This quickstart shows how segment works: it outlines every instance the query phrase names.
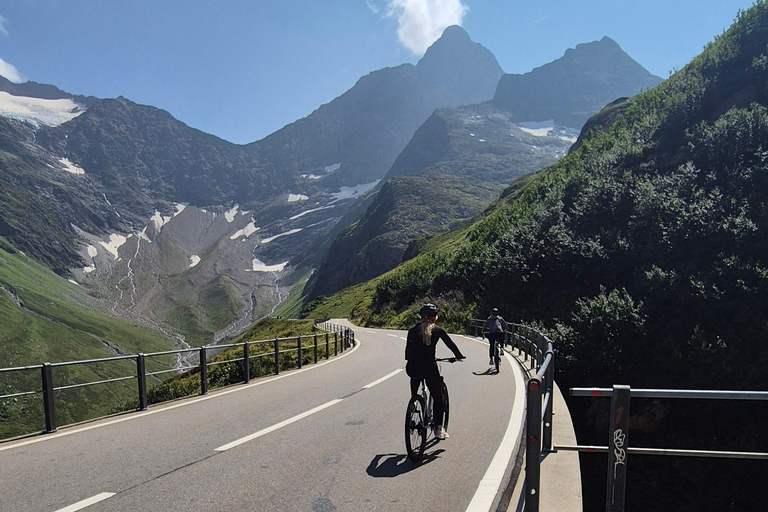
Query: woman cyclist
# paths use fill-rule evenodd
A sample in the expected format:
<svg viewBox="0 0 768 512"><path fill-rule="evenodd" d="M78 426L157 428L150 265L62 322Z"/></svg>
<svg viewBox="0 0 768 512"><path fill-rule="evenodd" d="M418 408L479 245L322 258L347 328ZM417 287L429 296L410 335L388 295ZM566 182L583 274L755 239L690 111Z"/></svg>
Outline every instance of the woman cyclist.
<svg viewBox="0 0 768 512"><path fill-rule="evenodd" d="M426 304L420 308L420 321L408 331L405 357L407 361L406 368L407 375L411 378L410 383L412 396L417 394L421 381L424 380L434 400L434 412L435 434L437 439L442 440L449 437L447 433L443 428L443 413L442 380L435 360L436 346L441 339L454 354L457 360L461 360L465 358L456 345L448 335L445 330L435 324L438 314L438 308L432 304Z"/></svg>

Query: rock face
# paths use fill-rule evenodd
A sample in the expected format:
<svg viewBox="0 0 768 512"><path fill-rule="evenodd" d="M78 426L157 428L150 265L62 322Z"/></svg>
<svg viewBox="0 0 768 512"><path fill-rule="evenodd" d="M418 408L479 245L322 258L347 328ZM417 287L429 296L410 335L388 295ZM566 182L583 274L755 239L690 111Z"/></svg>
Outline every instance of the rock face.
<svg viewBox="0 0 768 512"><path fill-rule="evenodd" d="M419 129L388 172L384 184L370 200L370 205L359 220L340 233L330 248L320 267L308 282L309 299L322 295L329 295L345 287L371 279L397 266L402 261L410 242L445 231L481 213L501 192L508 184L521 176L552 164L565 154L576 138L576 132L566 132L557 127L526 131L512 122L510 114L496 109L487 104L437 110Z"/></svg>
<svg viewBox="0 0 768 512"><path fill-rule="evenodd" d="M309 116L294 123L255 143L264 159L277 169L295 173L314 173L323 178L319 181L326 186L372 182L382 178L418 127L438 108L477 103L491 99L503 72L492 53L477 43L473 43L462 28L454 26L446 29L442 37L431 46L417 65L406 64L373 72L361 78L353 88L331 102L319 108ZM339 169L329 175L324 170L325 165L341 164Z"/></svg>
<svg viewBox="0 0 768 512"><path fill-rule="evenodd" d="M114 312L145 318L202 342L266 314L290 291L292 270L315 267L323 253L308 254L306 248L324 238L358 196L381 179L417 128L436 108L491 99L502 72L491 52L472 42L463 30L453 26L417 64L374 71L337 99L263 140L246 145L236 145L184 125L163 110L131 102L125 98L101 99L69 94L53 86L33 83L15 84L0 78L0 191L6 199L0 202L0 236L58 273L73 278L103 298ZM17 113L29 104L39 111L33 117Z"/></svg>
<svg viewBox="0 0 768 512"><path fill-rule="evenodd" d="M418 245L415 241L447 230L450 226L479 214L513 180L551 164L563 155L587 119L620 96L632 95L661 82L632 59L613 41L606 37L600 41L581 45L567 51L564 57L524 75L504 75L500 81L493 100L487 104L435 112L417 131L387 173L376 197L368 199L367 211L361 212L361 204L352 210L359 217L345 219L350 225L336 237L319 269L307 284L308 299L331 294L345 287L371 279L395 267L406 257L413 257Z"/></svg>
<svg viewBox="0 0 768 512"><path fill-rule="evenodd" d="M557 124L580 129L592 115L601 110L604 106L620 97L634 96L643 90L651 89L662 82L661 78L651 74L624 52L618 44L607 36L599 41L577 45L575 49L568 49L563 57L524 74L507 74L502 77L493 100L493 106L512 112L519 121L543 121L553 119Z"/></svg>

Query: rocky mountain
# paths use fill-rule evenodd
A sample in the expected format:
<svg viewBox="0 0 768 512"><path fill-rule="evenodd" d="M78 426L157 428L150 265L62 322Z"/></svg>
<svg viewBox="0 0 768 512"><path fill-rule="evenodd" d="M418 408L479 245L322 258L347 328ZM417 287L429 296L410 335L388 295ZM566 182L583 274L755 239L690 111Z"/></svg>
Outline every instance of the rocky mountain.
<svg viewBox="0 0 768 512"><path fill-rule="evenodd" d="M518 121L540 121L553 120L557 124L580 129L589 118L609 103L621 97L629 97L654 87L662 82L661 78L653 75L623 51L615 41L604 36L600 41L582 44L566 51L563 57L524 74L506 74L500 80L492 103L495 107L514 113Z"/></svg>
<svg viewBox="0 0 768 512"><path fill-rule="evenodd" d="M101 297L114 312L173 329L195 344L218 339L269 313L292 290L294 270L310 269L322 255L307 254L305 248L323 238L358 197L377 183L415 130L436 108L490 99L502 72L491 52L471 41L462 28L452 27L436 42L416 66L408 65L373 72L336 100L263 140L239 146L186 126L163 110L122 99L101 99L70 94L49 85L0 81L0 187L6 199L0 202L0 234L11 244Z"/></svg>
<svg viewBox="0 0 768 512"><path fill-rule="evenodd" d="M323 186L336 187L343 185L369 183L382 178L418 127L438 108L477 103L491 99L503 71L490 51L471 40L462 28L455 26L446 29L442 37L434 43L416 65L406 64L376 71L361 78L350 90L306 117L253 144L265 161L281 172L305 176L309 181L316 180Z"/></svg>
<svg viewBox="0 0 768 512"><path fill-rule="evenodd" d="M309 300L321 295L329 295L343 288L375 277L397 266L402 260L412 242L450 229L482 212L503 190L508 184L523 175L548 166L565 155L577 134L555 127L533 129L514 125L510 114L496 109L488 103L452 109L439 109L420 127L387 174L383 185L366 203L370 203L360 219L340 233L329 249L321 265L309 281L306 289ZM407 254L414 256L415 245Z"/></svg>
<svg viewBox="0 0 768 512"><path fill-rule="evenodd" d="M305 289L307 300L334 293L342 288L368 280L397 266L405 255L412 258L415 246L407 250L413 241L442 232L480 213L510 183L519 177L547 166L566 153L562 150L574 141L574 130L558 126L552 119L578 130L587 118L621 95L632 94L660 82L621 50L617 44L607 37L599 42L589 43L567 51L564 57L524 75L505 75L499 84L493 101L480 105L436 112L419 129L389 170L379 191L364 204L357 204L342 222L350 224L337 237Z"/></svg>

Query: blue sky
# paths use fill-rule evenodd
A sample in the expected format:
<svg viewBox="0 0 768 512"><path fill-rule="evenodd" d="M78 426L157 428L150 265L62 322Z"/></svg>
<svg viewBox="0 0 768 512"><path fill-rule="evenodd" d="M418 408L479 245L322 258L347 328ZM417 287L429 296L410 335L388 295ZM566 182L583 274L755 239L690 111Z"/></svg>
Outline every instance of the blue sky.
<svg viewBox="0 0 768 512"><path fill-rule="evenodd" d="M570 0L104 0L6 0L0 4L0 75L52 84L72 93L108 97L120 96L167 110L186 124L236 143L253 142L304 116L351 88L361 76L384 67L417 62L426 47L450 24L461 24L473 39L492 51L506 73L524 73L562 56L566 49L607 36L617 41L628 54L653 73L666 78L672 69L681 68L702 50L703 46L732 23L738 10L752 6L753 0L591 0L584 2Z"/></svg>

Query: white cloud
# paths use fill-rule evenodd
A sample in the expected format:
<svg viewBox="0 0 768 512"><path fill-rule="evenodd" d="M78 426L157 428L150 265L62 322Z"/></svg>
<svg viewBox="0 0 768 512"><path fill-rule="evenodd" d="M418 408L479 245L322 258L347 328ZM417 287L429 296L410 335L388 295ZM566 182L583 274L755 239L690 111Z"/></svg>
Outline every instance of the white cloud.
<svg viewBox="0 0 768 512"><path fill-rule="evenodd" d="M416 55L423 55L431 44L437 40L448 26L455 25L460 25L469 8L462 4L462 0L389 0L387 17L397 17L399 25L397 33L402 45Z"/></svg>
<svg viewBox="0 0 768 512"><path fill-rule="evenodd" d="M10 34L9 33L6 27L8 20L2 16L0 16L0 35L8 36Z"/></svg>
<svg viewBox="0 0 768 512"><path fill-rule="evenodd" d="M25 81L25 80L14 66L8 63L1 58L0 59L0 75L15 83L21 83Z"/></svg>

